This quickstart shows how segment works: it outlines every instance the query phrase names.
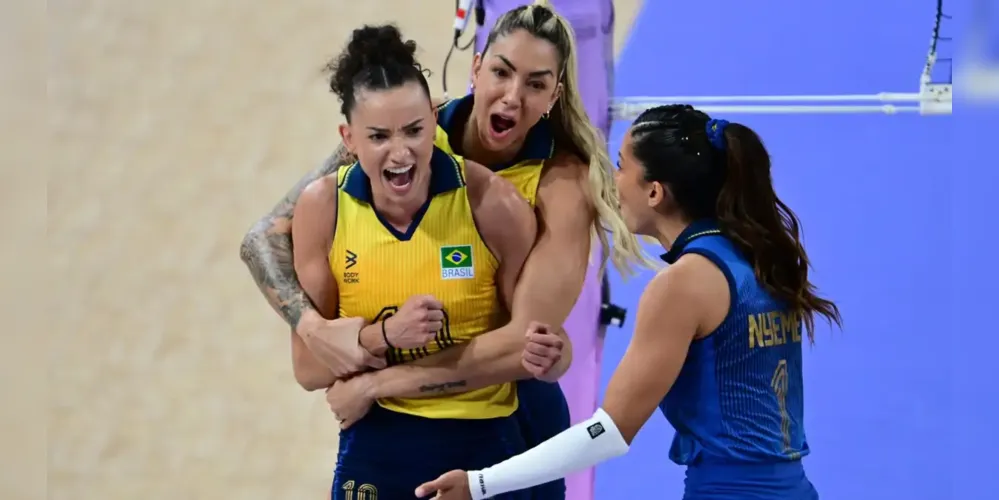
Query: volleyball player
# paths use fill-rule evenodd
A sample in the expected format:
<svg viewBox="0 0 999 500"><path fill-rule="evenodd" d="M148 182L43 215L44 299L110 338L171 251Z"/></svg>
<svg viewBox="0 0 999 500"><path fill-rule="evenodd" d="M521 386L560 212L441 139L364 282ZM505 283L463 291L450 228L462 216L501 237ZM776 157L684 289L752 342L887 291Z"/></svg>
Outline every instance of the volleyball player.
<svg viewBox="0 0 999 500"><path fill-rule="evenodd" d="M512 181L538 211L541 236L526 265L512 310L513 320L502 329L502 336L490 334L473 340L464 352L455 349L417 362L366 374L333 387L327 395L333 411L353 422L377 398L446 393L527 376L518 359L526 347L530 359L544 360L544 345L524 346L524 332L531 319L558 326L566 319L581 289L590 253L590 236L594 222L600 222L599 237L608 237L602 227L610 227L616 241L614 258L622 270L639 256L637 244L616 213L616 194L610 184L610 167L601 137L587 118L578 90L574 37L567 21L552 10L547 2L541 1L511 10L500 17L491 30L483 51L473 61L472 94L443 104L438 111L438 148L484 163L501 176ZM521 404L517 413L528 444L534 446L568 428L570 422L565 398L558 384L549 384L569 366L564 358L546 375L541 365L528 365L534 375L545 380L523 380L517 385ZM565 482L559 479L534 489L536 499L557 499L565 496ZM606 239L601 253L608 256Z"/></svg>
<svg viewBox="0 0 999 500"><path fill-rule="evenodd" d="M811 500L818 497L799 460L809 452L803 425L802 341L805 331L812 342L814 315L840 324L838 307L819 296L808 278L808 258L800 241L798 218L776 195L771 180L769 155L759 137L748 127L711 118L689 106L677 105L649 109L634 122L623 143L616 177L624 217L632 232L657 238L667 251L662 258L671 265L652 279L641 297L633 338L608 387L603 404L590 419L520 455L481 470L450 472L416 490L419 498L437 493L437 499L481 499L539 484L626 453L634 436L658 406L677 431L670 450L671 460L687 467L684 500L745 499Z"/></svg>
<svg viewBox="0 0 999 500"><path fill-rule="evenodd" d="M304 289L323 317L360 317L371 324L360 332L359 344L367 351L396 363L410 361L467 341L500 325L519 273L536 237L536 220L528 204L514 187L482 165L447 154L434 146L435 124L428 84L414 56L415 42L404 42L396 27L390 25L357 29L343 52L331 65L330 87L339 97L347 124L340 127L343 142L359 161L308 185L296 208L292 231L296 268ZM434 398L383 398L362 422L344 422L331 498L405 498L428 471L445 471L454 466L487 465L526 448L516 419L511 416L517 407L517 394L511 382ZM316 388L331 386L336 380L331 371L312 355L299 337L292 334L294 370L299 381ZM386 453L392 449L419 451L419 461L402 453ZM527 493L510 493L499 498L527 498Z"/></svg>

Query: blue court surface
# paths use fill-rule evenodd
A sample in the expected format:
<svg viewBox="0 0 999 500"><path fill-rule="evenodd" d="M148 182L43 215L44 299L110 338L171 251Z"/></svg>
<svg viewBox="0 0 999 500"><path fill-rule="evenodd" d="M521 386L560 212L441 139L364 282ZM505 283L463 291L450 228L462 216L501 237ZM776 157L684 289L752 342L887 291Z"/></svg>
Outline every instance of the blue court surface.
<svg viewBox="0 0 999 500"><path fill-rule="evenodd" d="M986 308L996 305L995 203L999 198L999 160L989 159L999 138L995 117L959 108L953 116L885 115L732 115L720 117L750 125L761 134L772 154L778 192L802 219L816 282L823 293L840 303L846 325L842 332L819 328L813 348L806 345L806 428L812 453L804 463L823 500L928 500L997 498L999 453L999 325ZM935 0L838 0L745 2L730 0L697 2L647 0L617 64L616 96L701 95L870 94L884 91L915 92L930 40ZM597 500L681 498L684 471L666 458L673 431L658 412L641 432L628 455L597 467ZM646 275L626 282L612 275L613 301L630 309L624 328L608 330L601 393L627 345ZM948 2L948 34L958 40L967 23L971 0ZM627 122L616 122L610 139L614 158Z"/></svg>

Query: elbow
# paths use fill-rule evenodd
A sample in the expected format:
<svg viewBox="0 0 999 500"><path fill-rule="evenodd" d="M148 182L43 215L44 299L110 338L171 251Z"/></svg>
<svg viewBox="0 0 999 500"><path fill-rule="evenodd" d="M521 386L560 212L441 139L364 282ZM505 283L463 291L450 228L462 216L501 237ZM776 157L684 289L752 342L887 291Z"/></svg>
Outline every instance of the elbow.
<svg viewBox="0 0 999 500"><path fill-rule="evenodd" d="M294 374L296 382L306 391L311 392L328 388L334 382L328 374L322 374L317 371L300 370L296 369Z"/></svg>
<svg viewBox="0 0 999 500"><path fill-rule="evenodd" d="M556 376L556 381L562 377L570 369L573 359L573 351L571 342L566 339L560 359L553 368L552 372L554 372Z"/></svg>
<svg viewBox="0 0 999 500"><path fill-rule="evenodd" d="M330 387L337 380L333 373L323 365L303 359L293 359L293 372L296 382L304 389L310 392Z"/></svg>
<svg viewBox="0 0 999 500"><path fill-rule="evenodd" d="M240 258L244 263L249 264L257 259L260 253L258 241L263 237L266 230L262 227L260 221L246 232L241 242L239 250L240 254Z"/></svg>

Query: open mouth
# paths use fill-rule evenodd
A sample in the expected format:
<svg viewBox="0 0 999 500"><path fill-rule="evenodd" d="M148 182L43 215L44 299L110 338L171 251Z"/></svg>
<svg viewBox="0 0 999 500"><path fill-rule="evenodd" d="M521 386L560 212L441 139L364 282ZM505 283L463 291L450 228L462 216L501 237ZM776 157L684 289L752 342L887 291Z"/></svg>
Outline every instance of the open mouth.
<svg viewBox="0 0 999 500"><path fill-rule="evenodd" d="M492 133L497 136L502 136L512 129L516 125L516 121L514 119L498 114L490 114L490 124Z"/></svg>
<svg viewBox="0 0 999 500"><path fill-rule="evenodd" d="M383 171L383 175L386 181L390 186L398 191L406 190L412 183L415 171L415 165L408 165L401 167L396 167L388 168Z"/></svg>

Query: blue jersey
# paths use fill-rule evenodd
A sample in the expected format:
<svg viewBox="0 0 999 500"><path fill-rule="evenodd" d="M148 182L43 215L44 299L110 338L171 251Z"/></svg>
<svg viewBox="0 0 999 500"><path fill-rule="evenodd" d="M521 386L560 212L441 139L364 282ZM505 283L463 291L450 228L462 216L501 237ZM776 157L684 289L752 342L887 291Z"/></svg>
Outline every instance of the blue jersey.
<svg viewBox="0 0 999 500"><path fill-rule="evenodd" d="M686 229L663 259L670 263L689 253L698 254L711 260L727 277L731 294L730 311L720 326L708 336L694 341L675 384L660 404L660 408L676 432L670 451L670 459L681 465L720 464L760 464L795 461L809 453L803 425L802 344L803 327L800 315L790 311L763 288L756 278L752 265L712 221L698 221Z"/></svg>

